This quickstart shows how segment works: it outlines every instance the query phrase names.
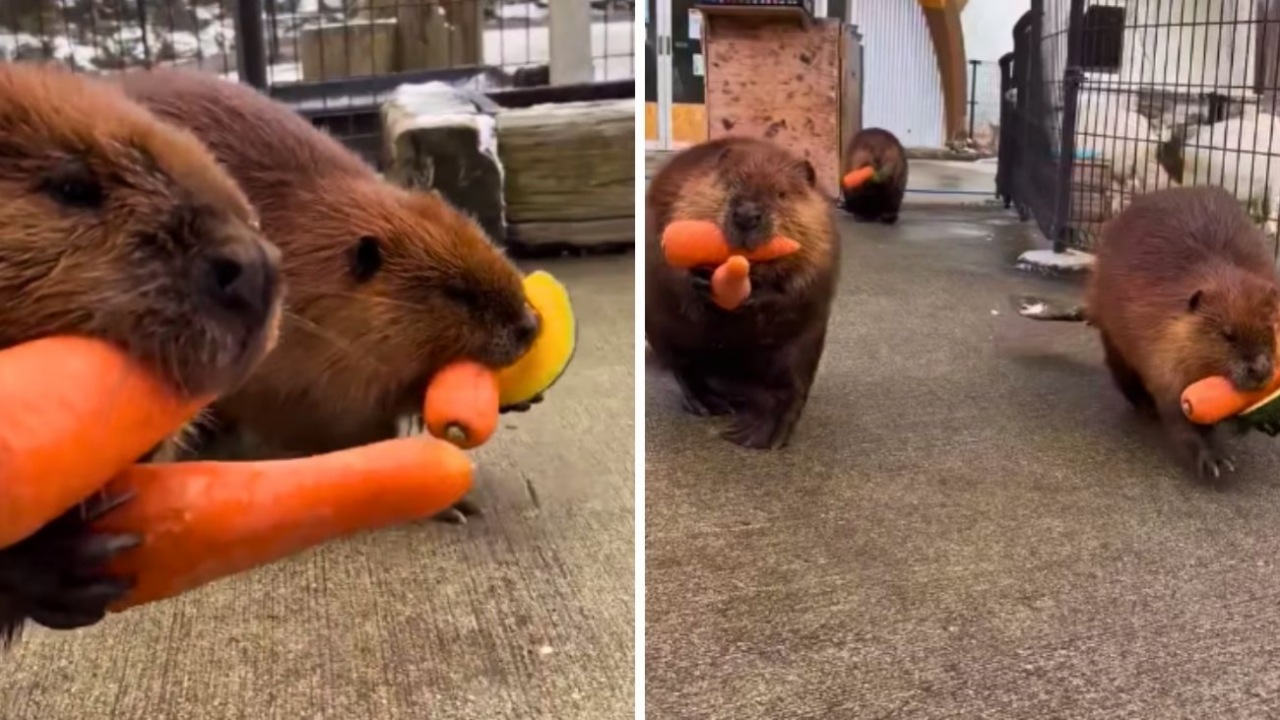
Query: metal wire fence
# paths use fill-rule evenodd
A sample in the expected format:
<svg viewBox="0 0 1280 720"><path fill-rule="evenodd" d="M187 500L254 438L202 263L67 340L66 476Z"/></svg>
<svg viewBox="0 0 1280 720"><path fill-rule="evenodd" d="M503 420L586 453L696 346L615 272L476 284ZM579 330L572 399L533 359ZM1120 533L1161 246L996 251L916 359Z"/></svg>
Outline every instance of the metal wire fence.
<svg viewBox="0 0 1280 720"><path fill-rule="evenodd" d="M55 60L90 73L160 65L199 69L253 84L288 102L367 155L376 151L380 130L375 108L398 84L436 79L465 84L482 91L549 86L550 35L548 0L0 0L0 60ZM581 0L590 4L591 80L598 84L634 79L634 0Z"/></svg>
<svg viewBox="0 0 1280 720"><path fill-rule="evenodd" d="M1275 98L1280 79L1280 2L1273 0L1037 0L1020 25L1027 37L1007 58L1002 113L1020 123L1007 163L1002 142L1002 177L1030 174L1023 166L1039 166L1038 176L1055 181L1043 189L1008 185L1001 194L1035 217L1059 246L1093 247L1102 224L1127 204L1134 195L1174 185L1217 185L1226 188L1274 241L1280 212L1280 125Z"/></svg>
<svg viewBox="0 0 1280 720"><path fill-rule="evenodd" d="M970 60L969 97L966 107L967 115L967 136L971 144L981 152L994 152L999 139L1001 100L1001 80L999 63L992 61Z"/></svg>
<svg viewBox="0 0 1280 720"><path fill-rule="evenodd" d="M254 0L267 43L267 75L271 85L346 77L377 76L410 69L432 69L482 65L512 73L523 70L533 78L550 61L547 0ZM236 14L243 0L7 0L0 4L0 59L53 59L83 70L113 70L156 64L190 66L235 76L238 69ZM634 0L592 0L591 43L596 81L634 78Z"/></svg>

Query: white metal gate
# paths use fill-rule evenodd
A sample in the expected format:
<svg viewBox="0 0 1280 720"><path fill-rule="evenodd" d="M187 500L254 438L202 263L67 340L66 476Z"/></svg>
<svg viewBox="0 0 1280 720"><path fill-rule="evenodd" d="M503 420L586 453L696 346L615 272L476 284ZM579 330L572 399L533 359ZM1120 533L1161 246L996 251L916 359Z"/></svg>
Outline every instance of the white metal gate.
<svg viewBox="0 0 1280 720"><path fill-rule="evenodd" d="M940 147L944 144L945 130L943 97L935 51L930 37L923 10L916 0L851 0L850 22L857 26L862 37L863 51L863 127L880 127L893 132L906 147Z"/></svg>

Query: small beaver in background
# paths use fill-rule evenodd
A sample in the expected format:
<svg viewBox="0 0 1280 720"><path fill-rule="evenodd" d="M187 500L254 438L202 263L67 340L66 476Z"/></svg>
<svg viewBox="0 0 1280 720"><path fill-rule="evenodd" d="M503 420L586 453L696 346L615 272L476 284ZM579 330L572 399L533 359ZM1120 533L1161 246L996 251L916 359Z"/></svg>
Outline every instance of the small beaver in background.
<svg viewBox="0 0 1280 720"><path fill-rule="evenodd" d="M675 155L652 180L646 199L646 338L657 359L673 373L683 393L685 409L697 415L735 415L723 437L749 448L777 448L786 445L804 408L823 351L831 304L837 285L839 251L830 204L815 187L815 170L808 162L770 142L756 138L734 137L708 141ZM744 304L734 311L723 310L711 301L708 271L688 271L666 264L661 247L662 232L675 220L704 220L718 223L732 247L753 248L780 234L800 243L800 251L772 262L753 264L749 272L753 291Z"/></svg>
<svg viewBox="0 0 1280 720"><path fill-rule="evenodd" d="M362 159L285 106L248 87L200 73L158 70L125 73L121 78L127 93L157 114L189 130L206 143L254 201L265 233L282 248L284 276L291 287L279 345L240 390L215 404L216 431L249 433L258 446L254 454L278 456L327 452L394 437L400 418L420 414L428 379L445 364L466 357L494 367L509 365L527 350L538 331L537 319L525 299L521 272L484 234L476 223L433 193L402 189L382 180Z"/></svg>
<svg viewBox="0 0 1280 720"><path fill-rule="evenodd" d="M908 164L905 151L898 139L889 131L878 128L869 128L860 131L852 138L845 153L844 167L847 172L870 166L875 172L871 179L852 189L841 188L844 209L860 221L878 221L888 224L896 223L908 181Z"/></svg>
<svg viewBox="0 0 1280 720"><path fill-rule="evenodd" d="M1215 427L1193 424L1182 414L1180 395L1189 384L1212 375L1226 376L1240 390L1259 390L1271 379L1275 363L1277 322L1280 306L1274 259L1266 247L1264 236L1230 194L1216 186L1167 189L1140 196L1105 226L1086 296L1085 316L1100 332L1108 366L1120 391L1137 409L1157 412L1172 442L1194 463L1200 475L1218 477L1222 470L1234 470L1234 462L1219 449Z"/></svg>
<svg viewBox="0 0 1280 720"><path fill-rule="evenodd" d="M52 335L71 334L98 337L126 350L179 390L192 394L218 393L238 384L270 347L280 304L277 251L256 232L253 211L241 191L193 136L163 123L113 88L50 66L0 63L0 306L0 348ZM128 499L100 497L72 510L23 541L0 550L0 647L13 642L27 618L56 630L92 625L104 617L107 606L128 591L128 580L101 576L103 563L138 542L137 537L90 533L86 524Z"/></svg>

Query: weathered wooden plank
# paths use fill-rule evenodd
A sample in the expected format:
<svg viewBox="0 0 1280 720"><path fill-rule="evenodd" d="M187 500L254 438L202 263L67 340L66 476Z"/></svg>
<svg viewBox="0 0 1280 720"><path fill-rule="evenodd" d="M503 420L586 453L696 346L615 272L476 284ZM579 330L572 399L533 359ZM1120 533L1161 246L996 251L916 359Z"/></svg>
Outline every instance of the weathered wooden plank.
<svg viewBox="0 0 1280 720"><path fill-rule="evenodd" d="M498 152L506 174L507 221L511 224L611 219L634 217L635 160L634 147L634 99L574 103L550 104L500 111L497 116Z"/></svg>
<svg viewBox="0 0 1280 720"><path fill-rule="evenodd" d="M510 225L507 230L508 241L514 244L525 245L557 245L562 243L578 246L597 246L634 241L634 217L619 218L573 221L529 222Z"/></svg>
<svg viewBox="0 0 1280 720"><path fill-rule="evenodd" d="M385 74L395 70L396 46L396 20L371 20L350 24L329 24L303 29L300 35L300 49L302 78L307 81L314 81Z"/></svg>

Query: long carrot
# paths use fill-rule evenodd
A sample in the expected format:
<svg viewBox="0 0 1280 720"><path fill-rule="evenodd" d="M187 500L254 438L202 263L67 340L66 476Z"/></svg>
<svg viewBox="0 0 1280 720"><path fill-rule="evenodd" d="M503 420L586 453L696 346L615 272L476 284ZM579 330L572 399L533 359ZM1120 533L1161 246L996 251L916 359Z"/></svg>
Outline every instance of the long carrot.
<svg viewBox="0 0 1280 720"><path fill-rule="evenodd" d="M1182 409L1187 418L1194 423L1205 425L1215 424L1241 413L1280 391L1280 370L1263 390L1249 392L1240 392L1226 377L1216 376L1205 378L1190 385L1183 392L1181 397Z"/></svg>
<svg viewBox="0 0 1280 720"><path fill-rule="evenodd" d="M663 232L661 243L664 256L669 263L677 267L687 268L703 266L718 266L734 255L742 255L752 262L767 262L793 253L800 249L799 243L791 238L776 235L766 243L748 251L737 250L730 248L720 228L714 222L694 220L678 220L668 224Z"/></svg>
<svg viewBox="0 0 1280 720"><path fill-rule="evenodd" d="M36 340L0 351L0 548L18 542L87 497L195 415L211 398L184 399L114 346L89 338L61 336Z"/></svg>
<svg viewBox="0 0 1280 720"><path fill-rule="evenodd" d="M843 188L848 191L854 190L875 176L875 169L869 166L864 167L853 170L843 176L841 184Z"/></svg>
<svg viewBox="0 0 1280 720"><path fill-rule="evenodd" d="M750 264L748 260L740 256L732 256L714 271L711 280L712 296L713 300L717 305L726 310L733 310L742 304L750 294L751 290L749 275Z"/></svg>
<svg viewBox="0 0 1280 720"><path fill-rule="evenodd" d="M460 448L469 449L485 443L496 429L499 419L499 385L496 373L488 367L472 361L457 361L443 368L434 375L429 383L424 403L423 417L428 430L433 436L447 440Z"/></svg>
<svg viewBox="0 0 1280 720"><path fill-rule="evenodd" d="M134 578L134 587L126 597L111 608L114 612L182 594L206 583L279 560L331 539L435 515L460 500L472 485L472 463L461 450L444 441L420 436L396 439L308 458L258 462L193 462L134 466L110 482L109 493L134 493L133 499L93 524L97 531L140 534L143 544L116 557L106 568L115 575Z"/></svg>

